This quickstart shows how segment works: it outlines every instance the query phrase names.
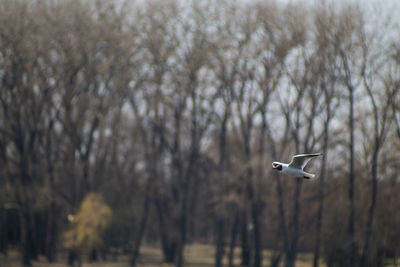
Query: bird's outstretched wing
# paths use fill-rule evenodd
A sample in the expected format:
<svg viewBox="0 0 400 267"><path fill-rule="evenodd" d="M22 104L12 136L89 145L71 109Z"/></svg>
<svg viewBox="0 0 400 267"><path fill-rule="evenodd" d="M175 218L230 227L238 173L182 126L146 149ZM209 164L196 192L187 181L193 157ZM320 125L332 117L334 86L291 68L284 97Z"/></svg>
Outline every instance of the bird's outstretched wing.
<svg viewBox="0 0 400 267"><path fill-rule="evenodd" d="M310 160L315 157L322 155L321 153L315 153L311 154L301 154L293 156L293 157L290 163L289 162L289 167L303 169Z"/></svg>

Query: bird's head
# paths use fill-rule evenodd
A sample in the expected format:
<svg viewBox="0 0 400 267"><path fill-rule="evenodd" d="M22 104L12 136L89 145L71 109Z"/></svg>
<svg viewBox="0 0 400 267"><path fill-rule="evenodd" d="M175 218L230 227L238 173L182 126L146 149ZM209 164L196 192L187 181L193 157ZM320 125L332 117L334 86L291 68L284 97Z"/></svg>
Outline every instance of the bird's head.
<svg viewBox="0 0 400 267"><path fill-rule="evenodd" d="M272 165L273 169L276 170L281 171L282 169L282 164L278 162L273 162Z"/></svg>

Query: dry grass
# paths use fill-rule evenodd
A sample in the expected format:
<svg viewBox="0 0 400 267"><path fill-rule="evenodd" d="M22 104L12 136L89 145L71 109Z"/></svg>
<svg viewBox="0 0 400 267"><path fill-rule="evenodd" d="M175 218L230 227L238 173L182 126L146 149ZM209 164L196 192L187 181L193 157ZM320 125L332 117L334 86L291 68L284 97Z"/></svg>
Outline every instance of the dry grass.
<svg viewBox="0 0 400 267"><path fill-rule="evenodd" d="M185 267L210 267L214 266L214 247L210 245L196 244L186 246L185 251ZM174 265L162 264L162 258L160 249L155 247L145 246L141 250L141 255L137 263L138 267L173 267ZM81 267L129 267L129 256L119 256L116 261L100 261L93 263L84 262ZM0 254L0 267L21 267L20 261L20 254L15 250L10 250L7 256ZM48 263L44 257L41 257L32 263L33 267L69 267L66 263L66 255L60 255L57 263ZM312 266L312 254L308 253L299 253L297 258L296 267L307 267ZM270 263L271 251L263 251L263 266L267 267ZM240 249L236 249L234 261L235 266L240 266ZM227 266L226 256L224 260L224 265ZM321 267L325 267L325 264L321 262Z"/></svg>

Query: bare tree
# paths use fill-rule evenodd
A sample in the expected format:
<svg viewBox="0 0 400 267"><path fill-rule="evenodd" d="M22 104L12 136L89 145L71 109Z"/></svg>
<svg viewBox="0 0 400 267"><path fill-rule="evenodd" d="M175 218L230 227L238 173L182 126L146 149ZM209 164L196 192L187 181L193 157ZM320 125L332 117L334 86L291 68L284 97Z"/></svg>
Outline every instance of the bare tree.
<svg viewBox="0 0 400 267"><path fill-rule="evenodd" d="M45 53L48 48L40 30L35 28L38 22L27 24L27 20L19 20L14 17L26 13L26 17L33 18L36 10L28 10L27 4L23 3L2 3L2 11L7 10L1 17L8 23L2 23L6 28L1 28L1 53L3 58L0 102L4 119L1 131L11 141L8 145L5 156L10 165L10 174L16 179L13 184L14 198L18 203L21 216L22 250L23 265L31 265L31 259L36 257L39 249L35 242L35 224L33 216L33 211L35 203L34 198L40 182L41 160L38 150L42 137L42 132L46 131L44 127L49 126L42 122L46 116L45 112L51 101L53 87L48 84ZM34 44L33 48L27 44Z"/></svg>
<svg viewBox="0 0 400 267"><path fill-rule="evenodd" d="M323 130L322 150L323 156L321 164L321 170L318 193L319 197L319 205L317 215L317 224L316 239L314 253L313 266L315 267L319 266L321 239L321 234L323 225L323 221L325 192L325 182L327 165L328 151L330 139L330 126L340 102L339 97L336 91L336 86L338 78L336 73L337 65L338 52L334 46L329 42L332 37L327 29L332 26L332 19L334 19L334 14L330 13L325 6L320 9L321 10L316 11L314 25L315 23L315 41L317 46L316 51L316 68L317 72L315 74L318 81L318 86L323 92L323 98L325 107L324 111Z"/></svg>
<svg viewBox="0 0 400 267"><path fill-rule="evenodd" d="M372 56L375 54L370 40L366 40L367 36L362 36L365 38L363 41L363 56L365 57L364 61L368 67L363 73L363 84L368 96L372 110L371 115L373 118L373 136L371 141L368 137L370 135L365 132L364 136L367 140L367 144L363 145L368 148L370 143L372 152L368 149L365 154L371 154L371 158L367 156L367 163L370 167L371 185L371 193L370 204L366 223L363 247L359 266L362 267L367 265L370 245L373 229L378 190L378 178L380 153L384 145L391 123L391 110L392 104L400 89L396 86L392 86L387 81L391 80L384 75L379 84L376 82L378 73L382 72L380 68L385 65L378 61L379 56ZM370 131L368 126L363 127L366 131Z"/></svg>
<svg viewBox="0 0 400 267"><path fill-rule="evenodd" d="M355 172L354 168L355 164L355 139L354 135L355 131L354 98L354 94L361 81L360 76L356 75L362 73L365 65L357 60L357 54L360 50L352 50L352 41L353 43L352 37L355 35L360 34L360 23L361 18L358 10L354 7L348 7L348 9L340 14L343 22L338 25L340 35L336 34L336 39L333 40L334 45L338 47L341 61L343 68L344 85L347 90L349 107L348 117L348 126L349 140L348 144L349 158L349 172L348 179L349 185L348 190L349 210L348 229L349 241L347 249L348 255L348 266L355 266L356 262L356 251L355 228Z"/></svg>

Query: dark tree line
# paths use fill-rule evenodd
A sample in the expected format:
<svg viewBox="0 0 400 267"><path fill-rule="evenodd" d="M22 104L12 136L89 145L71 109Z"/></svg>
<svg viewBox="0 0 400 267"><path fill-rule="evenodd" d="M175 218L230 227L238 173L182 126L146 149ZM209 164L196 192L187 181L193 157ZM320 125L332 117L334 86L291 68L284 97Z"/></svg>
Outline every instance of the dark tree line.
<svg viewBox="0 0 400 267"><path fill-rule="evenodd" d="M400 48L398 32L377 20L374 25L368 20L369 12L355 5L322 5L279 4L272 1L258 3L194 1L189 4L176 1L151 1L144 3L75 0L63 1L0 1L0 251L6 254L10 246L19 248L23 264L28 266L41 254L53 263L61 250L69 249L71 264L78 254L90 254L93 260L100 251L104 256L115 250L130 254L130 265L135 266L143 243L159 244L165 262L184 266L184 246L195 241L215 244L215 266L222 266L224 258L233 267L234 247L240 247L242 266L263 266L263 249L271 249L270 266L295 266L298 251L312 252L315 267L323 260L329 266L381 266L399 256L399 218L400 84ZM87 195L93 192L102 196L113 212L113 220L99 243L90 250L68 248L63 235ZM270 163L275 160L288 161L293 154L321 151L325 155L309 167L318 174L316 180L306 181L283 176L272 171ZM379 27L385 27L395 38L386 38Z"/></svg>

